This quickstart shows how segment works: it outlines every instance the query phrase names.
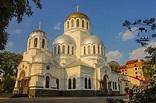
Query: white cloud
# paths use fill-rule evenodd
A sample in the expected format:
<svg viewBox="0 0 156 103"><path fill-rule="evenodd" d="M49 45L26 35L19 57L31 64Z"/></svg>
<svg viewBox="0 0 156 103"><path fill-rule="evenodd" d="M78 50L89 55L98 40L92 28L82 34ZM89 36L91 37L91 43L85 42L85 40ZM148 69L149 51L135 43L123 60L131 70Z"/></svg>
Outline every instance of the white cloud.
<svg viewBox="0 0 156 103"><path fill-rule="evenodd" d="M145 52L146 47L145 49L145 47L141 47L139 48L138 48L129 53L129 58L132 59L137 59L138 58L145 59L145 57L149 55L149 54ZM153 45L151 46L156 46L156 42L151 41L147 47Z"/></svg>
<svg viewBox="0 0 156 103"><path fill-rule="evenodd" d="M9 47L11 47L15 44L11 41L9 41L6 46Z"/></svg>
<svg viewBox="0 0 156 103"><path fill-rule="evenodd" d="M53 25L53 29L56 30L60 30L61 28L61 22L58 23Z"/></svg>
<svg viewBox="0 0 156 103"><path fill-rule="evenodd" d="M20 29L17 29L13 31L13 34L19 34L24 30Z"/></svg>
<svg viewBox="0 0 156 103"><path fill-rule="evenodd" d="M132 59L138 59L139 58L143 59L146 58L144 57L148 55L145 51L146 48L144 47L140 47L142 48L138 48L134 50L130 53L129 54L129 58Z"/></svg>
<svg viewBox="0 0 156 103"><path fill-rule="evenodd" d="M124 33L120 32L119 34L122 38L123 41L126 41L132 39L137 36L136 33L137 28L131 28L132 31L126 30Z"/></svg>
<svg viewBox="0 0 156 103"><path fill-rule="evenodd" d="M122 53L117 50L113 51L111 51L107 54L106 55L107 59L109 62L112 61L120 62L123 57L124 57Z"/></svg>

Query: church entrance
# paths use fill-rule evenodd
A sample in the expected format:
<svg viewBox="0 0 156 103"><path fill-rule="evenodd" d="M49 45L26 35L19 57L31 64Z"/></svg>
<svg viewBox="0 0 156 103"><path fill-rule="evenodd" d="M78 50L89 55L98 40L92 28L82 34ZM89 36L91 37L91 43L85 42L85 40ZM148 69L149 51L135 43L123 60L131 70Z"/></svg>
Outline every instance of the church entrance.
<svg viewBox="0 0 156 103"><path fill-rule="evenodd" d="M27 79L26 80L25 75L24 71L21 75L21 77L18 83L19 87L19 94L28 94L28 87L29 79Z"/></svg>
<svg viewBox="0 0 156 103"><path fill-rule="evenodd" d="M102 91L103 89L105 93L108 93L107 84L107 76L105 76L107 75L103 76L103 80L101 81L101 85Z"/></svg>

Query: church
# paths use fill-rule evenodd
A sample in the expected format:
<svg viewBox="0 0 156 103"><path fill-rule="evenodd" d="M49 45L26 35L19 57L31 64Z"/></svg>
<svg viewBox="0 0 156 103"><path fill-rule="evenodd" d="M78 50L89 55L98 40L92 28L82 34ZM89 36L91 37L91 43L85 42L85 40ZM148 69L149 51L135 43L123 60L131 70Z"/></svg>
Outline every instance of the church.
<svg viewBox="0 0 156 103"><path fill-rule="evenodd" d="M77 12L72 13L65 18L64 26L64 30L63 34L59 36L55 39L51 45L51 51L48 50L49 42L48 34L44 31L39 28L39 29L32 32L30 34L27 41L27 48L23 54L23 58L22 62L18 66L18 72L16 81L13 93L16 94L27 94L31 97L42 97L65 96L97 96L101 94L106 94L115 93L120 94L122 86L119 80L119 74L112 72L107 61L105 52L106 48L103 42L100 38L95 35L91 33L91 22L89 18L86 14L82 13L77 10Z"/></svg>

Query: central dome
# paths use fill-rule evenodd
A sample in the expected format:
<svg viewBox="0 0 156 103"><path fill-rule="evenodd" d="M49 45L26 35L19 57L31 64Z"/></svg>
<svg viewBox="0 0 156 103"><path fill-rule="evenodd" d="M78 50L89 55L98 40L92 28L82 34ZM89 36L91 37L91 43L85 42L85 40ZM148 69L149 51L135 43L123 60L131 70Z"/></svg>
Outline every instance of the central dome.
<svg viewBox="0 0 156 103"><path fill-rule="evenodd" d="M85 36L82 41L82 45L92 44L96 43L94 44L99 44L104 45L102 40L98 37L94 35L87 35L89 36Z"/></svg>
<svg viewBox="0 0 156 103"><path fill-rule="evenodd" d="M71 44L75 45L75 42L73 38L67 35L62 35L58 37L54 40L53 45L58 44Z"/></svg>
<svg viewBox="0 0 156 103"><path fill-rule="evenodd" d="M82 13L78 12L75 12L71 14L67 17L66 21L67 20L69 20L73 18L83 18L89 20L88 16Z"/></svg>

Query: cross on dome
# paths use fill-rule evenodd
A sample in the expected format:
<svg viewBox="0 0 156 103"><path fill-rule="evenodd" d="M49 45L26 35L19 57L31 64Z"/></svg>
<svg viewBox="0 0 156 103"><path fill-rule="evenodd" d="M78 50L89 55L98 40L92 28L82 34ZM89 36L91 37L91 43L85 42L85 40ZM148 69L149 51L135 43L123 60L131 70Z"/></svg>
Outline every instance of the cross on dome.
<svg viewBox="0 0 156 103"><path fill-rule="evenodd" d="M79 6L77 4L76 9L77 13L78 12Z"/></svg>
<svg viewBox="0 0 156 103"><path fill-rule="evenodd" d="M38 28L40 31L42 23L43 22L39 22L39 26Z"/></svg>

